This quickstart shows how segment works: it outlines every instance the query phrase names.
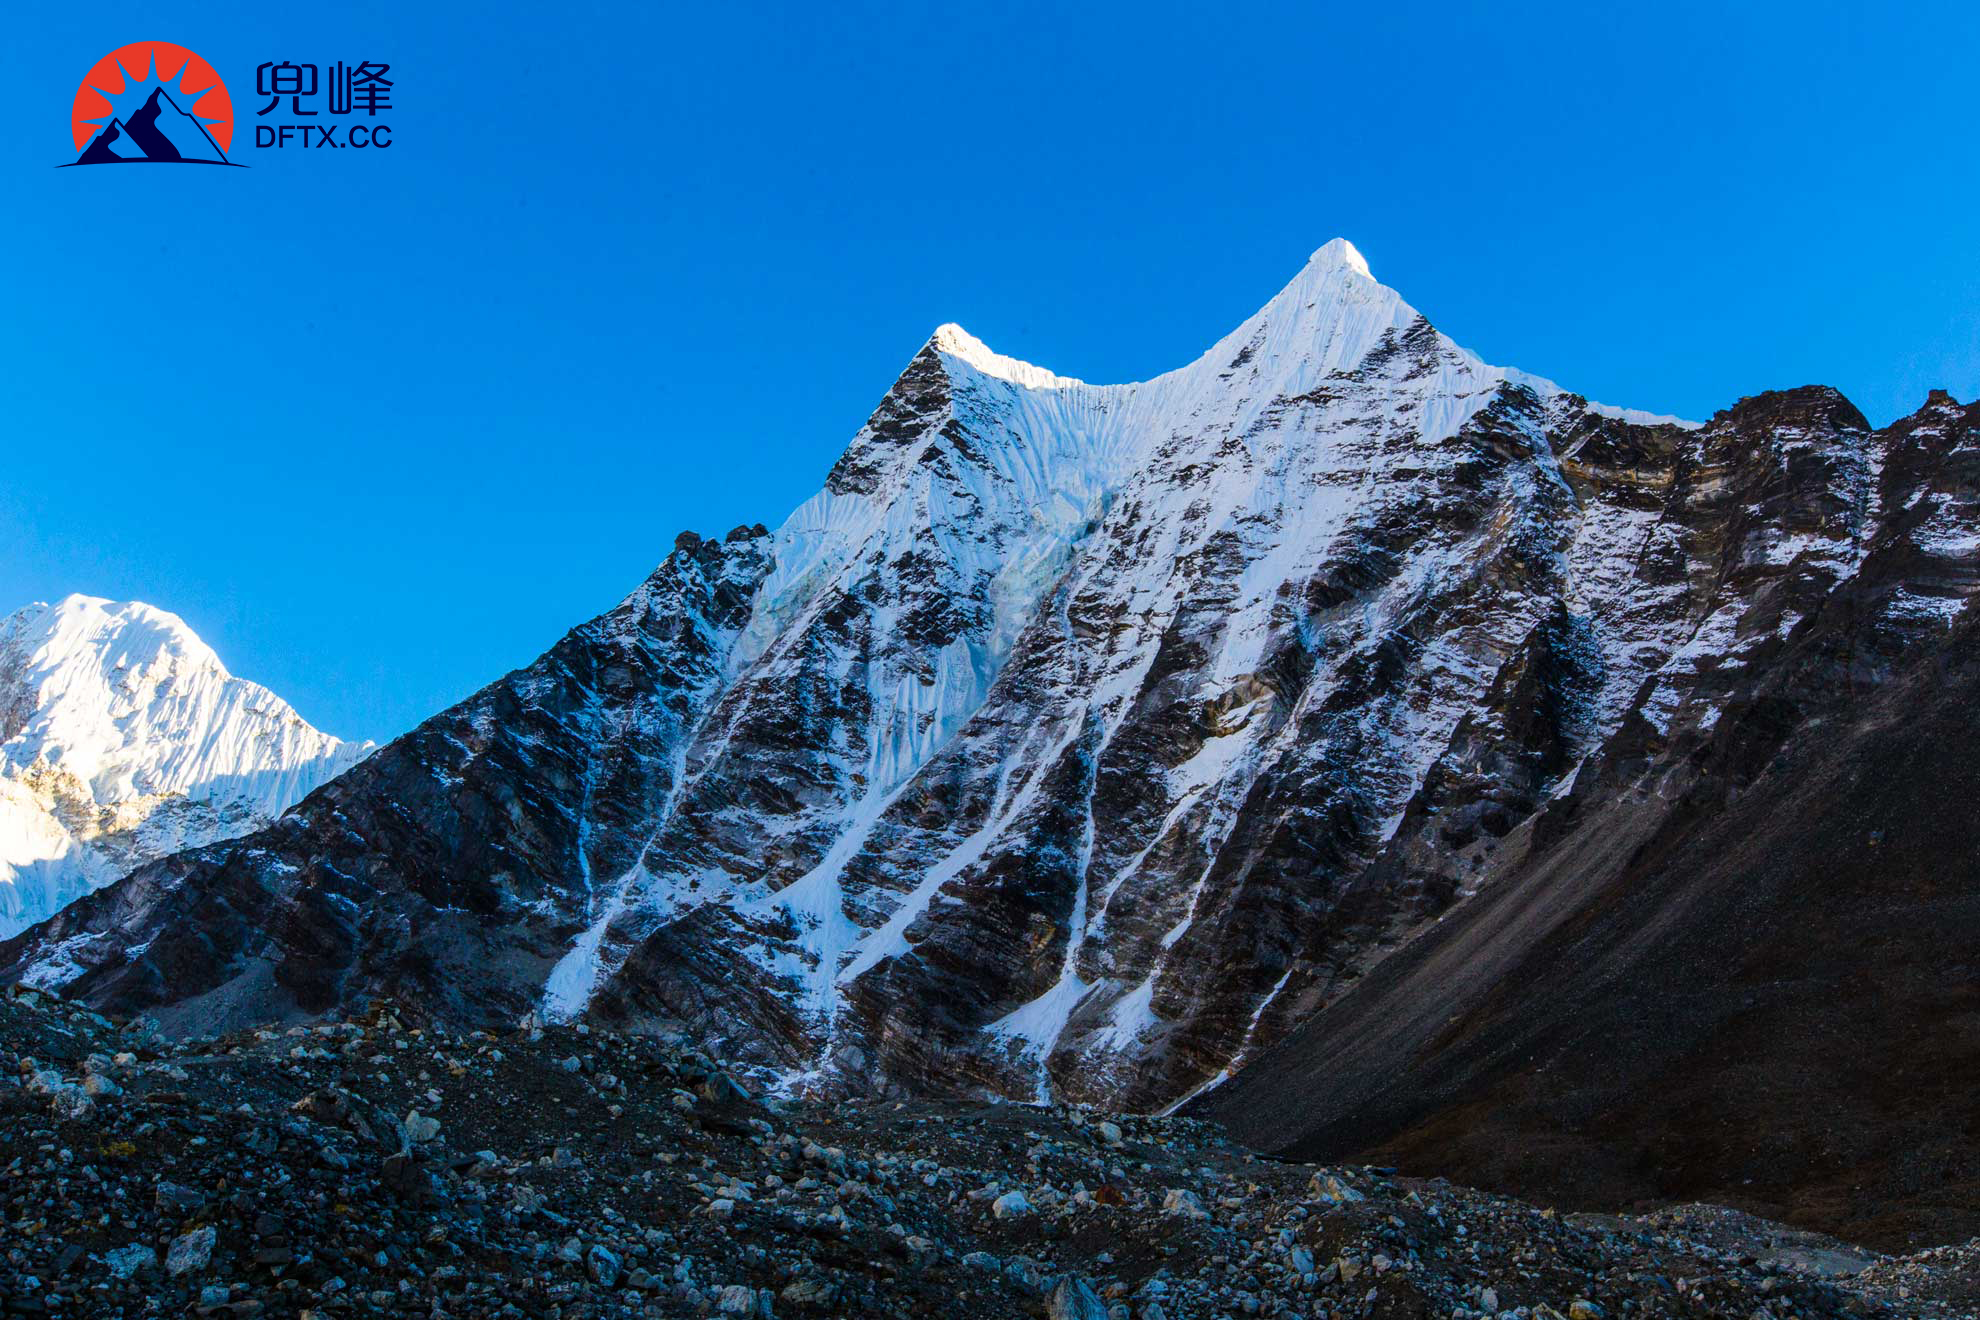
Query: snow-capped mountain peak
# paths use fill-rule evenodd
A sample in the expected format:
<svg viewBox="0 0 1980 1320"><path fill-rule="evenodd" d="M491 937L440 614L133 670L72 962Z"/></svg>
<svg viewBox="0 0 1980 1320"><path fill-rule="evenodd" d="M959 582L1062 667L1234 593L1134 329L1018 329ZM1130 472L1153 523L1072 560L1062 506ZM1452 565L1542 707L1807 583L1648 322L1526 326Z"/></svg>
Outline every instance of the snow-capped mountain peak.
<svg viewBox="0 0 1980 1320"><path fill-rule="evenodd" d="M1394 290L1376 280L1357 250L1344 239L1334 239L1317 250L1292 280L1258 311L1178 375L1223 374L1251 364L1253 377L1292 394L1303 393L1331 372L1354 368L1387 334L1404 332L1423 318Z"/></svg>
<svg viewBox="0 0 1980 1320"><path fill-rule="evenodd" d="M1875 520L1912 497L1859 460L1867 426L1840 400L1800 394L1729 411L1701 429L1597 406L1536 376L1491 365L1448 338L1337 239L1205 354L1139 382L1093 385L1005 356L951 324L920 345L813 495L777 527L685 536L644 586L538 660L429 721L243 845L146 868L15 946L12 966L108 1004L206 1004L229 982L281 1012L319 1013L379 987L424 989L444 1011L475 1018L523 1013L680 1022L789 1086L973 1089L1164 1106L1223 1075L1369 968L1396 940L1482 882L1501 846L1603 747L1678 737L1725 675L1738 675L1878 544ZM241 981L263 955L282 969L273 990Z"/></svg>
<svg viewBox="0 0 1980 1320"><path fill-rule="evenodd" d="M0 868L0 935L12 933L155 855L256 829L371 749L319 733L269 690L230 674L217 655L179 616L147 605L73 594L56 603L30 605L0 622Z"/></svg>
<svg viewBox="0 0 1980 1320"><path fill-rule="evenodd" d="M1342 237L1336 237L1314 251L1309 258L1307 266L1342 267L1350 269L1369 279L1374 278L1365 258L1352 242Z"/></svg>
<svg viewBox="0 0 1980 1320"><path fill-rule="evenodd" d="M1060 376L1042 367L997 353L957 323L946 323L936 329L930 343L939 353L967 365L984 374L1032 389L1060 389L1080 386L1085 382Z"/></svg>

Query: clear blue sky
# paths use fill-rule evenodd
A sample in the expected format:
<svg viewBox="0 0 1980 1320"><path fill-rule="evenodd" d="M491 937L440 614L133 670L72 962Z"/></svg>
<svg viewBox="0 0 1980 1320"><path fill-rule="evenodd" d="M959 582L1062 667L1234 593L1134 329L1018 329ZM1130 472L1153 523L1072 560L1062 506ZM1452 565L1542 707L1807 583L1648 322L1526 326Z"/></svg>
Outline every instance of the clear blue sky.
<svg viewBox="0 0 1980 1320"><path fill-rule="evenodd" d="M1980 394L1980 189L1970 63L1980 38L1976 6L1680 5L953 5L123 4L14 7L1 89L0 608L81 590L181 612L239 673L266 682L327 731L383 739L522 662L635 585L683 530L777 521L815 488L847 439L934 325L954 319L1001 351L1095 381L1144 378L1190 359L1269 297L1327 237L1350 236L1383 278L1467 347L1614 403L1703 417L1744 393L1817 381L1839 385L1877 422L1914 409L1931 385ZM49 167L69 157L68 104L95 59L140 38L176 41L209 58L234 90L241 169ZM393 65L395 146L382 153L252 149L257 63L380 60Z"/></svg>

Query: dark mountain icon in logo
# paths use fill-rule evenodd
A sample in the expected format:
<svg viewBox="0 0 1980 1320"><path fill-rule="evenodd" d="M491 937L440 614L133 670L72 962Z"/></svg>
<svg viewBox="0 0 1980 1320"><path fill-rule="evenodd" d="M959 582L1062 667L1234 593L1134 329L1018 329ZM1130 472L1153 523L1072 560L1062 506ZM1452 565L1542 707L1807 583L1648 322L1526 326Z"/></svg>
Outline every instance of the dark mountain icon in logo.
<svg viewBox="0 0 1980 1320"><path fill-rule="evenodd" d="M198 120L184 112L162 86L153 90L141 108L129 115L127 121L113 118L92 138L74 164L79 165L118 163L187 163L232 165Z"/></svg>
<svg viewBox="0 0 1980 1320"><path fill-rule="evenodd" d="M120 121L112 119L88 145L75 164L96 164L145 159L142 150L129 139Z"/></svg>

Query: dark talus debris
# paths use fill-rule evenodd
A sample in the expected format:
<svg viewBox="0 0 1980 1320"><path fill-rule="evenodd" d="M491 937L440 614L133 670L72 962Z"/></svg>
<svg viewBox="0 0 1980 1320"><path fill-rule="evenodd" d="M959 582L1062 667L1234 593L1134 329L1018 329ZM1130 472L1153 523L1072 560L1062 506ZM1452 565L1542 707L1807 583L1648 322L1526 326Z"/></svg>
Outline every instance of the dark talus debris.
<svg viewBox="0 0 1980 1320"><path fill-rule="evenodd" d="M166 1044L55 998L19 991L0 1001L1 1313L108 1317L184 1313L214 1316L922 1316L1136 1320L1224 1315L1617 1317L1622 1315L1954 1317L1980 1280L1971 1251L1887 1257L1713 1207L1689 1206L1645 1216L1576 1217L1384 1169L1258 1160L1197 1121L948 1101L793 1103L753 1096L716 1062L681 1040L571 1028L457 1031L415 1024L387 1004L347 1020ZM61 1100L69 1087L91 1096L80 1112Z"/></svg>

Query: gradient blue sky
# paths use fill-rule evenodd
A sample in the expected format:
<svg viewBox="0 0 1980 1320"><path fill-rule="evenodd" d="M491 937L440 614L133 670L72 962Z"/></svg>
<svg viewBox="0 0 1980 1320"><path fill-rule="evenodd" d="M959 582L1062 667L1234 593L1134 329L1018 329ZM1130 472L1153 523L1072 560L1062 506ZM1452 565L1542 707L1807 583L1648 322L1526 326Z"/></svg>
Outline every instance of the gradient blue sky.
<svg viewBox="0 0 1980 1320"><path fill-rule="evenodd" d="M1327 237L1350 236L1386 281L1467 347L1611 402L1702 417L1747 392L1818 381L1839 385L1877 422L1915 408L1931 385L1980 394L1980 201L1969 63L1980 37L1976 6L1679 5L763 6L103 3L15 7L0 90L0 295L0 609L73 591L145 600L183 614L239 673L267 683L327 731L384 739L520 663L636 585L682 530L778 521L805 497L932 327L955 319L1000 351L1097 382L1143 378L1187 361L1267 299ZM139 38L176 41L209 58L234 90L245 169L50 169L69 157L68 104L95 59ZM379 60L393 65L396 144L384 153L252 149L255 64Z"/></svg>

